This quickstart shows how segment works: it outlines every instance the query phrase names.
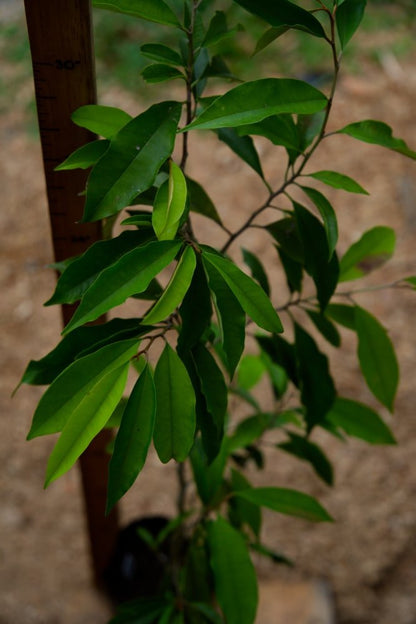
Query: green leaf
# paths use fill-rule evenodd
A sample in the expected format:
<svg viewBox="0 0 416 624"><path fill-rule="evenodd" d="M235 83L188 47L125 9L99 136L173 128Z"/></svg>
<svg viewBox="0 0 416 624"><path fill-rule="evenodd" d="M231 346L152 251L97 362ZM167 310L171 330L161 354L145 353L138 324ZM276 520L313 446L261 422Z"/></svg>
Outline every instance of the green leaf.
<svg viewBox="0 0 416 624"><path fill-rule="evenodd" d="M31 428L27 437L28 439L62 431L73 414L79 413L89 415L94 411L101 387L101 383L106 376L123 366L135 355L139 341L135 340L126 340L105 346L93 353L75 361L58 376L42 396L34 415ZM116 405L115 404L108 415L109 418Z"/></svg>
<svg viewBox="0 0 416 624"><path fill-rule="evenodd" d="M161 166L171 154L174 146L177 126L182 106L175 102L164 102L152 106L146 111L132 120L120 130L112 140L108 150L92 170L88 181L83 221L93 221L113 215L129 204L134 197L151 187Z"/></svg>
<svg viewBox="0 0 416 624"><path fill-rule="evenodd" d="M376 226L363 234L361 238L348 249L340 261L340 272L339 281L347 281L361 278L368 273L378 268L391 258L395 250L396 238L394 230L391 228L383 226Z"/></svg>
<svg viewBox="0 0 416 624"><path fill-rule="evenodd" d="M314 310L310 310L306 310L306 312L318 330L326 339L329 343L335 347L339 347L341 343L340 335L336 327L325 315Z"/></svg>
<svg viewBox="0 0 416 624"><path fill-rule="evenodd" d="M180 56L176 51L169 47L163 44L156 44L148 43L150 44L145 44L140 47L140 51L142 55L153 60L173 65L174 66L182 66L182 60Z"/></svg>
<svg viewBox="0 0 416 624"><path fill-rule="evenodd" d="M396 444L393 434L378 414L368 406L353 400L339 397L328 414L327 419L333 426L341 428L347 435L359 438L371 444Z"/></svg>
<svg viewBox="0 0 416 624"><path fill-rule="evenodd" d="M129 297L136 293L144 291L155 276L173 260L179 250L181 243L174 241L154 241L133 250L125 254L116 262L102 272L87 291L68 325L64 328L64 334L85 323L94 320L112 308L121 304Z"/></svg>
<svg viewBox="0 0 416 624"><path fill-rule="evenodd" d="M222 444L220 451L212 462L209 463L207 456L204 450L201 438L197 437L191 451L190 457L192 470L198 494L205 505L211 504L217 497L223 482L223 475L226 464L227 456L227 449L225 444Z"/></svg>
<svg viewBox="0 0 416 624"><path fill-rule="evenodd" d="M314 281L316 286L318 299L320 304L321 310L325 309L337 286L339 274L339 265L336 253L333 253L330 261L328 262L329 254L329 250L326 233L319 220L306 209L298 203L294 202L295 214L299 232L303 244L305 255L305 269L310 274Z"/></svg>
<svg viewBox="0 0 416 624"><path fill-rule="evenodd" d="M121 424L116 438L113 452L109 467L109 475L107 509L107 514L114 505L130 488L144 465L153 433L156 405L155 387L149 365L146 365L132 391L122 417Z"/></svg>
<svg viewBox="0 0 416 624"><path fill-rule="evenodd" d="M393 137L392 130L388 125L382 122L373 120L366 120L350 124L337 131L337 133L342 133L367 143L376 144L400 153L416 161L416 152L411 150L403 140Z"/></svg>
<svg viewBox="0 0 416 624"><path fill-rule="evenodd" d="M252 276L259 284L263 289L266 295L270 296L270 288L268 278L266 273L262 264L255 254L246 249L242 248L242 252L244 261L246 265L250 268Z"/></svg>
<svg viewBox="0 0 416 624"><path fill-rule="evenodd" d="M121 13L144 19L149 21L167 25L178 26L180 25L175 15L168 5L162 0L93 0L93 6L99 8Z"/></svg>
<svg viewBox="0 0 416 624"><path fill-rule="evenodd" d="M158 83L180 78L185 80L185 77L183 73L170 65L166 64L159 63L150 65L144 68L141 73L143 79L149 84Z"/></svg>
<svg viewBox="0 0 416 624"><path fill-rule="evenodd" d="M292 150L299 152L299 132L290 114L282 114L268 117L259 122L242 126L237 129L238 134L242 135L256 135L265 137L275 145L280 145Z"/></svg>
<svg viewBox="0 0 416 624"><path fill-rule="evenodd" d="M366 0L344 0L344 2L338 6L335 14L336 20L336 25L342 49L344 49L358 28L363 18L366 6Z"/></svg>
<svg viewBox="0 0 416 624"><path fill-rule="evenodd" d="M267 230L278 243L286 255L291 259L297 263L302 264L305 262L303 245L300 237L296 219L292 217L286 217L270 224L266 226Z"/></svg>
<svg viewBox="0 0 416 624"><path fill-rule="evenodd" d="M227 523L220 515L216 520L210 523L208 527L208 540L211 566L213 571L217 599L228 624L253 624L255 619L258 599L257 580L255 571L248 552L246 543L241 534Z"/></svg>
<svg viewBox="0 0 416 624"><path fill-rule="evenodd" d="M333 469L331 464L319 446L313 443L306 438L289 432L289 440L280 444L276 445L281 449L298 458L310 463L315 472L323 481L329 485L333 485Z"/></svg>
<svg viewBox="0 0 416 624"><path fill-rule="evenodd" d="M312 113L323 109L327 103L326 97L319 91L305 82L297 80L269 78L245 83L234 88L218 98L199 115L195 121L182 130L197 129L215 129L227 127L236 127L257 122L275 114L284 113Z"/></svg>
<svg viewBox="0 0 416 624"><path fill-rule="evenodd" d="M243 499L235 497L231 497L229 501L229 519L235 528L240 529L245 524L251 528L255 536L259 538L261 527L262 519L260 510L258 506ZM243 474L232 468L231 477L231 484L232 492L236 492L247 489L251 487L250 483Z"/></svg>
<svg viewBox="0 0 416 624"><path fill-rule="evenodd" d="M110 620L109 624L153 624L162 613L166 607L167 601L165 597L150 597L152 598L144 597L119 605L118 610L118 614Z"/></svg>
<svg viewBox="0 0 416 624"><path fill-rule="evenodd" d="M244 273L231 261L222 256L212 252L205 248L203 252L203 259L205 266L208 262L218 271L239 302L242 307L255 323L264 329L273 332L282 332L283 328L279 318L269 299L261 287Z"/></svg>
<svg viewBox="0 0 416 624"><path fill-rule="evenodd" d="M344 190L353 193L369 195L369 194L363 187L350 177L333 171L323 170L308 175L308 176L318 180L334 188Z"/></svg>
<svg viewBox="0 0 416 624"><path fill-rule="evenodd" d="M178 340L178 353L180 353L191 350L199 340L210 324L212 313L212 308L210 294L206 274L201 261L199 257L197 257L196 267L192 277L191 284L185 296L179 311L182 321L180 333Z"/></svg>
<svg viewBox="0 0 416 624"><path fill-rule="evenodd" d="M228 37L234 34L239 28L228 29L227 22L226 14L222 11L216 11L210 22L208 29L201 45L210 46L218 43Z"/></svg>
<svg viewBox="0 0 416 624"><path fill-rule="evenodd" d="M280 336L274 335L270 337L257 335L255 337L260 347L270 358L273 362L283 368L295 386L299 385L298 367L297 367L295 347Z"/></svg>
<svg viewBox="0 0 416 624"><path fill-rule="evenodd" d="M355 325L358 337L358 356L362 373L369 388L376 398L392 412L399 379L399 368L393 345L385 329L375 317L361 307L355 306Z"/></svg>
<svg viewBox="0 0 416 624"><path fill-rule="evenodd" d="M330 374L328 359L318 348L315 342L309 334L299 325L295 323L295 347L300 383L301 397L302 403L306 409L306 414L305 416L309 432L316 425L323 421L327 413L332 406L334 402L336 394L333 380Z"/></svg>
<svg viewBox="0 0 416 624"><path fill-rule="evenodd" d="M204 395L208 411L212 417L212 419L217 435L218 445L219 447L224 433L224 421L228 402L227 387L222 373L215 360L212 355L204 345L200 344L194 348L192 353L196 368L200 381L202 393Z"/></svg>
<svg viewBox="0 0 416 624"><path fill-rule="evenodd" d="M416 287L416 276L410 276L412 277L405 278L404 281L411 285L413 288L414 290Z"/></svg>
<svg viewBox="0 0 416 624"><path fill-rule="evenodd" d="M211 199L201 185L197 182L187 177L187 183L190 206L190 210L207 217L221 225L222 223L221 219Z"/></svg>
<svg viewBox="0 0 416 624"><path fill-rule="evenodd" d="M244 349L245 337L245 329L246 319L244 311L238 300L221 275L213 266L208 263L205 267L207 271L209 280L209 286L212 292L219 322L222 342L227 361L227 366L230 376L232 377Z"/></svg>
<svg viewBox="0 0 416 624"><path fill-rule="evenodd" d="M280 552L277 552L262 544L258 542L250 544L250 548L261 555L265 556L270 559L273 563L278 564L283 564L292 567L294 566L293 562Z"/></svg>
<svg viewBox="0 0 416 624"><path fill-rule="evenodd" d="M89 392L88 403L81 405L70 415L54 448L49 458L46 471L45 488L53 481L64 474L71 468L93 439L104 427L121 398L126 384L129 366L127 363L102 377Z"/></svg>
<svg viewBox="0 0 416 624"><path fill-rule="evenodd" d="M284 488L266 487L260 488L253 488L236 492L235 496L241 497L257 505L266 507L277 512L317 522L332 521L331 517L319 503L312 497L303 493L293 490Z"/></svg>
<svg viewBox="0 0 416 624"><path fill-rule="evenodd" d="M175 236L182 216L185 210L187 195L187 186L185 177L180 168L172 161L170 161L170 168L169 179L162 184L159 189L156 196L152 217L152 225L159 240L172 240Z"/></svg>
<svg viewBox="0 0 416 624"><path fill-rule="evenodd" d="M59 165L55 169L55 171L79 169L86 169L96 164L96 163L107 150L110 144L109 140L96 140L88 143L74 151L74 152Z"/></svg>
<svg viewBox="0 0 416 624"><path fill-rule="evenodd" d="M272 426L272 415L265 413L258 413L245 419L240 422L231 436L227 439L227 449L230 454L237 450L251 446L268 428Z"/></svg>
<svg viewBox="0 0 416 624"><path fill-rule="evenodd" d="M112 107L92 104L82 106L72 113L71 120L77 125L107 139L111 139L132 119L131 115L120 109Z"/></svg>
<svg viewBox="0 0 416 624"><path fill-rule="evenodd" d="M220 140L229 146L231 150L241 158L245 162L263 179L264 179L262 168L258 154L253 141L250 136L239 136L239 135L234 128L220 128L217 133Z"/></svg>
<svg viewBox="0 0 416 624"><path fill-rule="evenodd" d="M155 371L155 383L157 399L157 405L154 435L154 444L159 457L162 463L166 463L171 459L181 462L186 459L193 444L196 424L195 405L195 393L184 364L172 348L167 343L158 361Z"/></svg>
<svg viewBox="0 0 416 624"><path fill-rule="evenodd" d="M266 371L266 367L260 356L248 354L242 358L238 367L238 385L245 390L249 390L258 384Z"/></svg>
<svg viewBox="0 0 416 624"><path fill-rule="evenodd" d="M289 30L289 27L285 26L278 26L276 27L272 27L267 30L260 38L257 42L253 56L254 56L263 50L272 43L278 38Z"/></svg>
<svg viewBox="0 0 416 624"><path fill-rule="evenodd" d="M317 190L309 187L302 187L302 189L309 198L314 204L318 210L323 220L328 244L329 254L329 260L332 257L338 240L338 226L335 212L332 206L325 196Z"/></svg>
<svg viewBox="0 0 416 624"><path fill-rule="evenodd" d="M113 264L128 252L149 241L152 235L148 232L125 231L114 239L99 241L90 246L85 253L75 259L64 271L59 279L54 294L44 305L52 305L66 303L73 303L81 298L102 271Z"/></svg>
<svg viewBox="0 0 416 624"><path fill-rule="evenodd" d="M233 0L238 4L251 13L259 17L268 22L271 26L278 27L285 26L305 31L317 37L325 37L325 32L319 21L308 11L286 0L280 0L276 2L272 0Z"/></svg>
<svg viewBox="0 0 416 624"><path fill-rule="evenodd" d="M21 382L33 385L47 385L52 383L56 377L78 358L91 353L108 344L122 340L143 335L149 329L141 326L139 319L117 319L104 323L92 326L81 327L73 331L70 336L65 336L51 352L39 360L31 360L23 375Z"/></svg>
<svg viewBox="0 0 416 624"><path fill-rule="evenodd" d="M342 326L348 329L355 331L355 310L354 306L341 304L329 304L326 309L326 314L331 318L337 323Z"/></svg>
<svg viewBox="0 0 416 624"><path fill-rule="evenodd" d="M142 323L149 324L155 324L168 317L178 306L182 301L191 283L192 278L196 265L196 258L194 250L191 246L187 246L178 263L169 283L161 296L155 304L145 316Z"/></svg>

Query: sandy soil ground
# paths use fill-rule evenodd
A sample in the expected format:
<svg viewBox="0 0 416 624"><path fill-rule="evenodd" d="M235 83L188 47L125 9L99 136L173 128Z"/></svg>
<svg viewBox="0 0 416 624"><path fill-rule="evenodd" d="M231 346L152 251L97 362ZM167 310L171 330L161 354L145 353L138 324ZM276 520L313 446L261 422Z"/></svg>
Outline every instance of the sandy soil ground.
<svg viewBox="0 0 416 624"><path fill-rule="evenodd" d="M54 275L44 267L52 260L39 145L24 133L25 117L18 106L3 116L0 127L3 157L0 161L0 277L1 367L0 384L1 431L0 440L0 624L105 624L109 612L105 601L91 590L88 557L77 469L42 491L47 456L54 440L40 439L27 444L25 438L40 389L24 387L13 400L9 397L29 359L40 357L57 342L60 326L58 310L41 307L53 288ZM298 567L290 571L259 563L267 604L259 624L314 621L276 614L273 604L283 605L293 583L312 579L325 585L333 594L339 624L416 624L416 462L416 422L414 416L414 376L416 340L413 329L416 295L408 291L384 291L357 299L382 319L397 347L401 365L401 382L394 418L383 412L400 443L394 448L371 448L357 441L345 446L323 434L319 436L336 468L336 487L331 490L322 485L306 467L288 457L275 455L269 461L265 475L252 474L252 480L302 489L318 497L336 519L334 526L318 526L265 514L265 541L294 559ZM340 245L341 252L372 224L392 225L398 233L398 246L394 263L368 279L371 285L416 273L414 254L416 239L416 186L415 163L377 147L356 143L352 139L331 137L318 152L312 171L331 167L357 178L372 194L367 198L328 192L336 204L343 234ZM399 73L390 74L363 68L359 77L343 76L331 124L334 129L354 120L377 117L394 125L395 133L415 148L416 137L414 57ZM251 171L230 154L225 145L213 150L211 139L205 138L195 145L189 172L209 189L228 225L234 228L264 193ZM173 512L174 475L170 467L162 467L152 455L148 466L122 505L123 521L148 513ZM375 405L357 374L353 353L355 346L348 335L342 357L331 351L331 362L339 374L339 392ZM105 102L135 110L131 96L116 91L107 94ZM265 142L258 142L270 173L279 168L275 154ZM264 240L257 235L241 241L256 251L260 251ZM205 223L203 237L218 236ZM223 174L227 169L233 180Z"/></svg>

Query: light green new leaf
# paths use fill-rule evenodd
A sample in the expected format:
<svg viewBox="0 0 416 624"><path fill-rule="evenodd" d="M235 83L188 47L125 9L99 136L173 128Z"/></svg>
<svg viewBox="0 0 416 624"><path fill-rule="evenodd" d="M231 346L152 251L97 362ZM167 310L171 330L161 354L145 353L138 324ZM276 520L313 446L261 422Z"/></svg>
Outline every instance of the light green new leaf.
<svg viewBox="0 0 416 624"><path fill-rule="evenodd" d="M369 194L363 187L350 177L334 171L323 170L311 174L307 174L307 176L318 180L334 188L344 190L353 193L369 195Z"/></svg>
<svg viewBox="0 0 416 624"><path fill-rule="evenodd" d="M411 150L403 140L398 138L393 137L392 128L383 122L372 120L364 120L364 121L353 123L336 132L345 134L362 141L372 144L376 144L402 154L416 161L416 152Z"/></svg>
<svg viewBox="0 0 416 624"><path fill-rule="evenodd" d="M127 362L135 355L139 341L138 339L130 339L108 345L90 354L75 361L58 376L45 392L40 401L34 415L31 428L27 437L28 439L61 431L75 411L89 412L94 401L95 389L104 377Z"/></svg>
<svg viewBox="0 0 416 624"><path fill-rule="evenodd" d="M346 281L358 279L378 268L390 259L394 253L396 241L396 236L393 229L385 226L376 226L363 234L361 238L348 249L340 261L340 272L339 281Z"/></svg>
<svg viewBox="0 0 416 624"><path fill-rule="evenodd" d="M258 598L257 580L255 570L250 558L246 542L243 536L224 519L220 516L208 525L208 543L217 599L225 617L227 624L253 624L255 620Z"/></svg>
<svg viewBox="0 0 416 624"><path fill-rule="evenodd" d="M93 0L93 6L99 8L121 13L144 19L153 22L166 25L180 26L176 16L167 4L162 0Z"/></svg>
<svg viewBox="0 0 416 624"><path fill-rule="evenodd" d="M325 196L317 190L309 187L302 187L302 189L309 198L314 204L320 213L323 220L328 243L329 253L329 260L332 257L338 240L338 226L335 212L332 206Z"/></svg>
<svg viewBox="0 0 416 624"><path fill-rule="evenodd" d="M358 28L363 18L366 6L366 0L344 0L344 2L337 7L336 14L336 24L341 46L344 49Z"/></svg>
<svg viewBox="0 0 416 624"><path fill-rule="evenodd" d="M196 265L196 258L194 250L191 246L187 246L179 261L170 281L162 295L142 320L144 324L154 324L166 318L179 306L190 286Z"/></svg>
<svg viewBox="0 0 416 624"><path fill-rule="evenodd" d="M355 326L358 337L358 356L362 373L369 388L376 398L391 411L393 411L393 405L399 381L399 368L393 345L385 329L375 317L361 307L355 306Z"/></svg>
<svg viewBox="0 0 416 624"><path fill-rule="evenodd" d="M390 430L378 414L369 407L359 402L350 399L338 397L327 416L327 420L333 425L342 429L346 434L366 441L371 444L395 444L396 442Z"/></svg>
<svg viewBox="0 0 416 624"><path fill-rule="evenodd" d="M115 135L132 119L131 115L120 109L113 107L93 104L82 106L72 113L71 120L77 125L107 139L111 139Z"/></svg>
<svg viewBox="0 0 416 624"><path fill-rule="evenodd" d="M152 84L163 82L180 78L185 79L184 74L176 68L170 65L162 63L158 63L150 65L143 69L141 73L142 77L147 83Z"/></svg>
<svg viewBox="0 0 416 624"><path fill-rule="evenodd" d="M157 398L157 405L154 435L154 444L159 457L162 463L166 463L171 459L181 462L186 459L193 444L196 424L195 401L195 395L193 387L185 366L174 350L167 343L156 366L154 378Z"/></svg>
<svg viewBox="0 0 416 624"><path fill-rule="evenodd" d="M99 241L90 246L82 255L75 259L64 271L58 281L55 291L52 296L45 304L45 306L66 303L73 303L81 298L102 271L114 263L126 253L149 241L153 233L141 231L126 231L116 237L108 240Z"/></svg>
<svg viewBox="0 0 416 624"><path fill-rule="evenodd" d="M257 505L266 507L277 512L317 522L332 521L331 517L321 505L312 497L303 493L293 490L284 488L268 487L246 489L238 492L233 495L241 497Z"/></svg>
<svg viewBox="0 0 416 624"><path fill-rule="evenodd" d="M152 224L155 232L159 240L169 240L175 237L182 216L185 210L187 197L187 185L185 177L181 169L172 161L170 161L170 168L169 179L162 184L159 189L156 196L152 216Z"/></svg>
<svg viewBox="0 0 416 624"><path fill-rule="evenodd" d="M278 2L271 0L233 0L238 4L251 13L267 21L271 26L278 27L285 26L306 31L315 36L320 37L325 37L325 33L323 27L312 13L287 0L279 0Z"/></svg>
<svg viewBox="0 0 416 624"><path fill-rule="evenodd" d="M60 437L49 458L46 473L45 487L69 470L95 437L104 427L121 398L126 384L129 366L128 363L112 371L100 379L89 392L85 400L69 417L63 429Z"/></svg>
<svg viewBox="0 0 416 624"><path fill-rule="evenodd" d="M122 128L112 140L109 148L92 170L87 185L86 200L83 221L93 221L116 214L125 207L138 195L151 187L161 166L171 154L174 146L177 125L181 111L181 104L174 102L164 102L152 106L146 111L133 119Z"/></svg>
<svg viewBox="0 0 416 624"><path fill-rule="evenodd" d="M208 195L203 187L197 182L187 177L188 193L190 206L190 210L194 212L202 215L212 220L221 225L222 223L221 219L211 199Z"/></svg>
<svg viewBox="0 0 416 624"><path fill-rule="evenodd" d="M55 169L55 171L79 169L86 169L96 164L96 163L107 150L110 144L109 140L96 140L90 142L74 151L74 152L59 165Z"/></svg>
<svg viewBox="0 0 416 624"><path fill-rule="evenodd" d="M174 66L180 66L183 64L182 60L180 56L176 51L169 47L163 44L156 44L148 43L150 44L145 44L140 47L140 51L142 55L153 60L163 63L170 64Z"/></svg>
<svg viewBox="0 0 416 624"><path fill-rule="evenodd" d="M107 514L114 505L127 491L132 485L144 465L153 433L156 405L156 394L152 374L147 364L133 389L123 413L120 427L116 438L113 452L109 467L109 475L107 509Z"/></svg>
<svg viewBox="0 0 416 624"><path fill-rule="evenodd" d="M119 260L103 271L86 292L70 322L65 328L63 333L67 333L79 326L94 320L112 308L119 305L132 295L145 291L152 279L174 259L181 245L180 241L155 241L139 247L123 255Z"/></svg>
<svg viewBox="0 0 416 624"><path fill-rule="evenodd" d="M215 99L213 103L201 113L193 123L182 130L197 129L215 129L227 127L236 127L257 122L276 114L285 113L295 113L304 114L313 113L323 109L327 103L326 97L318 90L305 82L292 79L283 79L269 78L245 83L232 89L222 96Z"/></svg>
<svg viewBox="0 0 416 624"><path fill-rule="evenodd" d="M217 270L235 296L242 307L257 325L268 331L279 333L283 331L283 328L279 318L270 300L260 286L244 273L231 261L224 257L210 251L205 247L202 256L204 263L209 263Z"/></svg>
<svg viewBox="0 0 416 624"><path fill-rule="evenodd" d="M238 368L238 386L247 391L254 387L261 379L266 371L266 366L260 356L251 354L247 354L242 359Z"/></svg>

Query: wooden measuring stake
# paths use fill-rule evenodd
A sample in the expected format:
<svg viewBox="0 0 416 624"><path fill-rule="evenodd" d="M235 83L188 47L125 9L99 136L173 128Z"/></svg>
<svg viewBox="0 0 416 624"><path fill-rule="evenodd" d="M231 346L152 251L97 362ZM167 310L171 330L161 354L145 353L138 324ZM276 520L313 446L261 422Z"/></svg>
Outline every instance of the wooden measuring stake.
<svg viewBox="0 0 416 624"><path fill-rule="evenodd" d="M96 93L91 24L91 0L25 0L26 17L31 50L37 107L54 252L56 262L80 254L92 243L101 238L101 225L97 223L81 225L77 223L82 216L84 200L79 194L85 189L86 173L79 170L55 172L54 168L78 147L95 138L91 133L74 125L70 119L71 113L80 106L96 103ZM93 442L80 459L85 505L95 580L100 584L118 533L118 518L116 509L105 519L106 486L109 455L104 451L111 438L111 433L104 430ZM63 322L67 323L74 310L74 306L62 306Z"/></svg>

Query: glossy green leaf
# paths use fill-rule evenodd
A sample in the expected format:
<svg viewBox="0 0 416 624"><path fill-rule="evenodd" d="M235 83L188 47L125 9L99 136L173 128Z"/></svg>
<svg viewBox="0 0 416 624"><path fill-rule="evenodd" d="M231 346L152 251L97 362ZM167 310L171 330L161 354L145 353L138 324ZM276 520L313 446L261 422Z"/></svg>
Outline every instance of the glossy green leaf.
<svg viewBox="0 0 416 624"><path fill-rule="evenodd" d="M187 182L190 206L190 210L211 219L219 224L223 223L211 199L201 185L197 182L189 178L186 178Z"/></svg>
<svg viewBox="0 0 416 624"><path fill-rule="evenodd" d="M80 256L73 261L64 271L59 279L54 294L44 305L52 305L66 303L73 303L81 298L102 271L110 266L118 260L125 254L149 241L152 236L151 232L144 232L126 231L113 239L97 242L92 245Z"/></svg>
<svg viewBox="0 0 416 624"><path fill-rule="evenodd" d="M376 226L363 234L361 238L348 249L340 261L340 272L339 281L347 281L361 278L368 273L380 267L391 258L394 252L396 243L396 236L393 229L385 226Z"/></svg>
<svg viewBox="0 0 416 624"><path fill-rule="evenodd" d="M157 363L154 377L157 399L157 405L154 435L154 444L159 457L162 463L166 463L171 459L181 462L185 460L188 455L193 444L196 424L195 403L195 395L193 387L185 366L174 350L167 343Z"/></svg>
<svg viewBox="0 0 416 624"><path fill-rule="evenodd" d="M179 250L181 243L174 241L154 241L133 250L123 255L119 260L103 271L87 291L68 325L64 328L64 334L85 323L94 320L112 308L118 306L133 294L144 291L155 276L173 260Z"/></svg>
<svg viewBox="0 0 416 624"><path fill-rule="evenodd" d="M262 487L243 490L235 493L235 496L241 497L253 503L270 509L277 512L317 522L332 521L331 517L319 503L312 497L303 493L293 490L284 488L268 487Z"/></svg>
<svg viewBox="0 0 416 624"><path fill-rule="evenodd" d="M211 299L206 274L200 258L197 258L196 266L190 286L185 296L179 311L182 321L180 333L178 340L178 353L191 350L199 340L210 324L212 315L212 310Z"/></svg>
<svg viewBox="0 0 416 624"><path fill-rule="evenodd" d="M316 425L323 421L327 413L332 406L334 402L336 394L333 380L330 374L328 360L327 356L320 351L312 337L299 325L295 323L295 347L300 383L301 397L302 403L306 409L305 418L309 432Z"/></svg>
<svg viewBox="0 0 416 624"><path fill-rule="evenodd" d="M114 505L128 490L133 484L144 465L150 443L152 439L156 406L156 399L155 388L150 367L146 365L131 393L124 411L115 442L114 449L109 467L107 514Z"/></svg>
<svg viewBox="0 0 416 624"><path fill-rule="evenodd" d="M140 47L140 51L142 55L146 57L159 62L164 63L170 64L174 66L182 66L182 60L180 56L176 51L169 47L163 44L159 44L149 43L150 44L145 44Z"/></svg>
<svg viewBox="0 0 416 624"><path fill-rule="evenodd" d="M109 140L96 140L90 142L74 151L74 152L59 165L55 169L55 171L79 169L86 169L96 164L96 163L107 150L110 144Z"/></svg>
<svg viewBox="0 0 416 624"><path fill-rule="evenodd" d="M39 360L31 360L23 375L21 382L33 385L47 385L52 383L56 377L78 358L91 353L111 343L143 335L148 329L140 325L140 319L121 319L117 318L105 323L78 328L69 336L65 336L51 352Z"/></svg>
<svg viewBox="0 0 416 624"><path fill-rule="evenodd" d="M107 139L111 139L132 119L131 115L120 109L114 107L91 104L82 106L72 113L71 118L75 124Z"/></svg>
<svg viewBox="0 0 416 624"><path fill-rule="evenodd" d="M238 134L242 135L256 135L265 137L275 145L280 145L292 150L299 151L299 132L290 114L282 114L280 115L274 115L255 123L242 126L237 129Z"/></svg>
<svg viewBox="0 0 416 624"><path fill-rule="evenodd" d="M338 6L335 14L337 30L342 48L345 48L348 43L358 28L363 18L366 6L366 0L345 0Z"/></svg>
<svg viewBox="0 0 416 624"><path fill-rule="evenodd" d="M258 599L257 580L255 570L250 558L245 540L242 535L220 516L216 520L210 523L208 529L208 540L210 555L210 561L214 577L217 600L224 614L227 624L254 624Z"/></svg>
<svg viewBox="0 0 416 624"><path fill-rule="evenodd" d="M179 26L178 20L173 12L167 4L162 0L93 0L93 6L99 8L129 15L156 23L175 26Z"/></svg>
<svg viewBox="0 0 416 624"><path fill-rule="evenodd" d="M134 339L122 341L105 346L93 353L75 361L58 376L45 392L40 401L34 415L31 428L28 435L28 439L62 431L73 414L78 413L90 415L97 406L96 401L100 391L96 392L96 388L101 388L101 382L108 375L123 366L135 355L139 340ZM109 418L116 404L108 415Z"/></svg>
<svg viewBox="0 0 416 624"><path fill-rule="evenodd" d="M399 381L399 368L393 345L385 329L377 319L361 307L355 306L355 325L358 337L358 356L362 373L369 388L376 398L391 411L393 411L393 405Z"/></svg>
<svg viewBox="0 0 416 624"><path fill-rule="evenodd" d="M310 463L315 472L323 481L329 485L333 485L334 476L332 466L320 447L306 438L293 433L289 433L289 440L282 443L278 444L279 448L300 459Z"/></svg>
<svg viewBox="0 0 416 624"><path fill-rule="evenodd" d="M309 317L312 321L317 329L328 342L335 347L339 347L341 343L340 335L336 327L326 316L321 313L314 310L308 310L305 310Z"/></svg>
<svg viewBox="0 0 416 624"><path fill-rule="evenodd" d="M263 266L261 262L256 255L248 250L243 248L242 251L244 261L246 265L250 268L252 276L259 284L263 289L268 297L270 294L270 288L268 278Z"/></svg>
<svg viewBox="0 0 416 624"><path fill-rule="evenodd" d="M185 210L187 197L187 186L185 177L180 168L172 161L170 161L170 168L169 179L162 184L157 193L152 216L152 225L159 240L169 240L175 237L182 216Z"/></svg>
<svg viewBox="0 0 416 624"><path fill-rule="evenodd" d="M248 136L239 136L239 135L234 128L220 128L217 133L219 139L230 147L231 150L236 154L245 162L264 180L264 176L261 164L256 148L252 139Z"/></svg>
<svg viewBox="0 0 416 624"><path fill-rule="evenodd" d="M166 64L159 63L157 64L153 64L148 66L142 70L141 75L145 82L152 84L163 82L180 78L181 79L186 79L183 73L170 65Z"/></svg>
<svg viewBox="0 0 416 624"><path fill-rule="evenodd" d="M289 30L289 27L285 26L279 26L275 27L270 27L260 38L257 42L253 56L257 54L266 48L278 38Z"/></svg>
<svg viewBox="0 0 416 624"><path fill-rule="evenodd" d="M371 444L395 444L396 442L392 433L385 423L377 413L369 407L359 402L349 399L338 397L326 418L333 426L341 428L346 434L366 441Z"/></svg>
<svg viewBox="0 0 416 624"><path fill-rule="evenodd" d="M203 252L203 260L205 264L209 263L218 271L245 311L257 325L271 332L282 332L283 328L279 318L269 299L261 287L244 273L231 261L224 257L212 252L205 248Z"/></svg>
<svg viewBox="0 0 416 624"><path fill-rule="evenodd" d="M103 429L122 396L127 380L129 365L127 363L113 370L98 380L94 387L89 389L88 395L69 416L63 428L60 436L49 458L46 472L45 487L69 470L83 453L97 434Z"/></svg>
<svg viewBox="0 0 416 624"><path fill-rule="evenodd" d="M166 319L179 305L182 301L191 283L196 264L195 252L191 246L187 246L178 263L169 283L161 296L155 304L145 316L143 319L143 323L152 325Z"/></svg>
<svg viewBox="0 0 416 624"><path fill-rule="evenodd" d="M416 161L416 152L411 150L403 140L393 136L391 127L383 122L372 120L366 120L350 124L336 132L346 134L361 141L382 146L402 154Z"/></svg>
<svg viewBox="0 0 416 624"><path fill-rule="evenodd" d="M196 128L201 129L215 129L227 127L236 127L257 122L275 114L284 113L312 113L323 109L327 103L326 97L319 91L310 85L302 81L291 79L285 79L267 78L245 83L234 88L218 98L200 114L194 122L184 129L187 130Z"/></svg>
<svg viewBox="0 0 416 624"><path fill-rule="evenodd" d="M134 197L151 187L161 166L171 154L174 146L177 126L182 106L175 102L164 102L154 105L125 125L112 140L108 150L92 170L88 181L83 221L93 221L113 215L129 204Z"/></svg>
<svg viewBox="0 0 416 624"><path fill-rule="evenodd" d="M353 193L369 195L369 194L363 187L350 177L334 171L322 170L308 175L308 176L318 180L333 188L340 189Z"/></svg>
<svg viewBox="0 0 416 624"><path fill-rule="evenodd" d="M319 191L313 188L302 186L302 189L309 198L314 204L318 210L323 220L328 243L329 255L329 260L332 257L338 240L338 225L335 212L332 206L325 196Z"/></svg>
<svg viewBox="0 0 416 624"><path fill-rule="evenodd" d="M223 437L225 416L227 408L228 400L227 386L226 386L223 374L212 355L204 345L200 344L193 349L193 356L197 372L200 379L201 387L202 392L205 398L208 410L212 417L219 443Z"/></svg>
<svg viewBox="0 0 416 624"><path fill-rule="evenodd" d="M223 347L227 360L227 367L231 377L232 377L244 349L246 317L243 309L238 300L221 275L213 266L208 263L206 267L209 279L209 286L212 292L220 329Z"/></svg>
<svg viewBox="0 0 416 624"><path fill-rule="evenodd" d="M339 274L339 265L336 253L333 253L330 261L327 260L330 256L327 236L324 228L318 219L302 206L295 202L294 204L296 219L301 240L303 244L305 256L305 269L312 277L316 285L318 300L320 304L321 310L325 309L337 286Z"/></svg>
<svg viewBox="0 0 416 624"><path fill-rule="evenodd" d="M251 13L259 17L268 22L271 26L278 27L285 26L306 31L315 36L320 37L325 37L325 33L322 26L315 16L310 12L287 0L279 0L277 3L273 0L233 0L238 4Z"/></svg>

